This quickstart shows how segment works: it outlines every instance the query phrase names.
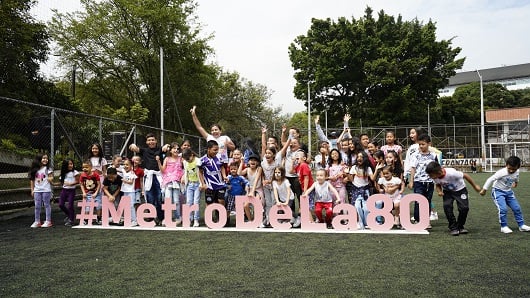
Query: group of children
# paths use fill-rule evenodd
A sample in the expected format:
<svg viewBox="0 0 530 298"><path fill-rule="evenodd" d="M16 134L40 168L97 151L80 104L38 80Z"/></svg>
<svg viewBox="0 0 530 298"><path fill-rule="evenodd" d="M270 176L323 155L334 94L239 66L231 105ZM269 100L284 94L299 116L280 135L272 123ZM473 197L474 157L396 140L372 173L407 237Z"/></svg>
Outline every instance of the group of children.
<svg viewBox="0 0 530 298"><path fill-rule="evenodd" d="M63 188L59 200L59 206L66 216L64 225L73 225L75 221L74 200L76 184L80 184L83 200L95 202L97 219L95 223L101 223L102 193L117 206L122 198L130 198L132 225L137 225L136 210L143 194L146 202L154 205L157 211L155 222L161 226L164 215L161 209L162 202L169 199L177 207L172 216L178 226L182 221L182 204L199 205L202 192L207 205L217 203L224 205L227 211L226 225L230 225L230 216L234 214L237 196L248 196L257 198L264 208L262 227L271 227L269 213L273 205L290 207L292 214L291 225L296 228L300 226L300 215L296 208L305 197L313 215L309 220L325 223L331 228L334 205L351 203L357 209L359 230L368 228L366 220L370 208L365 204L369 196L376 193L386 194L392 201L395 227L400 228L400 201L406 185L416 193L424 195L431 204L434 189L443 199L443 206L451 236L469 233L465 226L469 205L465 180L482 196L493 183L492 197L498 209L502 233L512 232L507 223L507 207L512 208L520 231L530 231L530 227L524 224L521 209L512 191L518 180L520 159L514 156L507 159L506 166L488 179L481 189L470 176L454 169L441 167L441 155L430 146L430 136L415 129L411 130L410 137L414 144L407 151L405 161L400 161L404 149L397 143L393 131L386 132L385 145L379 147L364 134L357 138L350 135L348 125L349 115L345 116L344 131L337 137L336 133L328 140L315 119L316 128L320 139L318 155L311 161L296 128L282 127L281 140L267 134L267 128L262 129L261 155L252 145L245 150L238 149L228 136L223 135L220 125L212 125L210 134L202 127L193 107L190 111L195 125L203 137L207 139L206 154L200 157L192 151L188 142L159 145L154 134L147 134L145 148L132 144L128 148L136 154L132 159L121 160L119 155L108 166L99 144L92 145L89 159L83 162L81 173L75 171L73 159L63 161L60 180ZM31 191L35 201L35 220L31 227L52 227L50 202L53 176L46 155L38 155L30 168ZM244 203L245 218L252 221L255 215L250 203ZM200 226L200 208L189 215L194 227ZM420 217L419 206L415 202L413 221L427 220ZM46 221L41 225L40 210L42 203L46 209ZM457 204L458 216L453 213L454 200ZM383 218L377 217L376 221L382 224ZM382 207L382 202L377 202L375 207Z"/></svg>

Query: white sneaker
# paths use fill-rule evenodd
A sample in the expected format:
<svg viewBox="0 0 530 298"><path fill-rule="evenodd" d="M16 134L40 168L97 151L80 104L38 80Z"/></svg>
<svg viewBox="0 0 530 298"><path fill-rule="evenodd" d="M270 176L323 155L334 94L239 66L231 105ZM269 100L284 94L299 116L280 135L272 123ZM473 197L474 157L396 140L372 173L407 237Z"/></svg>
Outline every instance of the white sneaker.
<svg viewBox="0 0 530 298"><path fill-rule="evenodd" d="M519 227L519 231L524 232L530 232L530 226L524 225L523 225Z"/></svg>
<svg viewBox="0 0 530 298"><path fill-rule="evenodd" d="M198 220L194 220L193 228L194 227L199 227L200 225L199 226L199 221Z"/></svg>
<svg viewBox="0 0 530 298"><path fill-rule="evenodd" d="M300 227L301 223L301 219L299 215L295 220L292 226L292 227L296 228Z"/></svg>
<svg viewBox="0 0 530 298"><path fill-rule="evenodd" d="M436 211L431 211L430 215L430 219L431 221L436 220L438 220L438 215Z"/></svg>
<svg viewBox="0 0 530 298"><path fill-rule="evenodd" d="M41 223L39 222L35 222L29 227L34 228L36 228L41 227Z"/></svg>
<svg viewBox="0 0 530 298"><path fill-rule="evenodd" d="M46 228L51 227L53 226L51 222L52 221L45 221L41 226L41 227Z"/></svg>
<svg viewBox="0 0 530 298"><path fill-rule="evenodd" d="M181 224L182 222L182 220L180 219L176 219L175 222L177 226Z"/></svg>
<svg viewBox="0 0 530 298"><path fill-rule="evenodd" d="M512 233L513 231L507 226L503 227L501 227L501 232L504 233L509 234L507 233Z"/></svg>
<svg viewBox="0 0 530 298"><path fill-rule="evenodd" d="M139 225L138 224L137 221L132 221L131 223L131 227L135 227Z"/></svg>

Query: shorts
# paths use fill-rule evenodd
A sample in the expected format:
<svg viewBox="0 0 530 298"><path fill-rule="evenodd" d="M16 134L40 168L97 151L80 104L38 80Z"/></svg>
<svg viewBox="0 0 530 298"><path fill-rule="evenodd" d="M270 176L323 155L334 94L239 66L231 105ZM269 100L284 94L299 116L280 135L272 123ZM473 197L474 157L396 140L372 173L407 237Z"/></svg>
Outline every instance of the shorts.
<svg viewBox="0 0 530 298"><path fill-rule="evenodd" d="M102 208L102 198L101 193L100 193L96 195L92 193L93 194L87 194L86 197L86 202L91 202L93 199L95 203L96 210L101 210ZM86 207L84 211L89 212L89 207Z"/></svg>
<svg viewBox="0 0 530 298"><path fill-rule="evenodd" d="M308 196L309 204L309 208L312 212L315 208L315 192L314 190L310 192Z"/></svg>
<svg viewBox="0 0 530 298"><path fill-rule="evenodd" d="M226 198L225 204L226 206L226 210L229 211L235 211L235 201L236 197L234 195L230 195L230 193Z"/></svg>
<svg viewBox="0 0 530 298"><path fill-rule="evenodd" d="M225 198L226 188L216 190L206 189L205 194L205 201L207 205L214 203L219 203L219 200L224 200Z"/></svg>

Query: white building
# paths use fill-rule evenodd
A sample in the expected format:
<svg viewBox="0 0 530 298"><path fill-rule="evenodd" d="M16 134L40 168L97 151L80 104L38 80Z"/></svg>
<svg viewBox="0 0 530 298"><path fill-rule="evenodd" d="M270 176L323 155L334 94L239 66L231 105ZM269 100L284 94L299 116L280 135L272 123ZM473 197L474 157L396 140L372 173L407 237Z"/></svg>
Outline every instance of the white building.
<svg viewBox="0 0 530 298"><path fill-rule="evenodd" d="M530 63L525 64L521 64L509 66L504 66L495 68L483 69L478 70L483 80L483 84L492 83L498 83L504 86L509 90L515 90L519 89L530 88ZM449 85L439 91L439 97L452 96L456 88L473 82L479 82L479 77L476 71L467 71L458 73L449 79Z"/></svg>

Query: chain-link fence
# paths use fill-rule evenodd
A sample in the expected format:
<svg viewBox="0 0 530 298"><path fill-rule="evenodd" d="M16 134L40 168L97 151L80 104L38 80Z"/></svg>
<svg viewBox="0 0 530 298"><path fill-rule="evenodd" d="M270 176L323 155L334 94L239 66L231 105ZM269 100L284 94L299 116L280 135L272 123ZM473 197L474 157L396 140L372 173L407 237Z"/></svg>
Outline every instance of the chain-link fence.
<svg viewBox="0 0 530 298"><path fill-rule="evenodd" d="M61 162L66 158L72 158L76 163L76 168L80 168L81 161L88 157L91 145L95 143L101 144L105 158L110 162L113 156L132 157L127 147L132 143L144 145L146 133L155 133L160 144L176 141L181 142L185 139L189 140L194 150L200 154L204 153L206 142L201 137L139 124L65 110L7 98L0 96L0 106L4 109L0 116L0 203L18 201L31 201L27 173L32 160L38 151L49 153L51 164L55 170L59 170ZM430 125L431 144L442 151L445 165L469 171L472 160L476 161L481 169L481 147L480 124L457 124ZM528 167L530 156L529 122L524 121L505 124L489 124L485 126L486 136L486 170L492 171L504 165L504 159L510 155L517 155L522 159L524 168ZM399 143L405 149L410 146L409 131L416 126L363 127L351 125L351 135L367 134L382 146L385 142L385 133L388 129L394 132ZM235 134L227 133L236 143L241 145L246 136L261 135L259 131L239 131ZM313 131L310 149L313 154L317 151L317 136ZM269 134L281 136L281 123L277 127L269 127ZM324 128L326 133L341 132L342 128ZM302 128L303 141L307 141L307 128ZM253 140L259 149L261 140ZM427 124L422 127L427 130Z"/></svg>
<svg viewBox="0 0 530 298"><path fill-rule="evenodd" d="M0 97L0 106L4 108L0 118L1 127L0 132L0 204L31 200L29 193L28 169L35 155L40 152L49 154L50 164L56 171L56 177L58 177L62 161L67 158L72 158L75 162L77 170L81 168L81 162L89 156L91 144L97 143L102 146L104 156L110 163L114 155L131 158L133 153L129 151L128 146L133 143L144 146L146 133L155 133L160 144L186 140L190 141L192 148L198 152L202 152L206 142L201 137L139 124L86 114Z"/></svg>

